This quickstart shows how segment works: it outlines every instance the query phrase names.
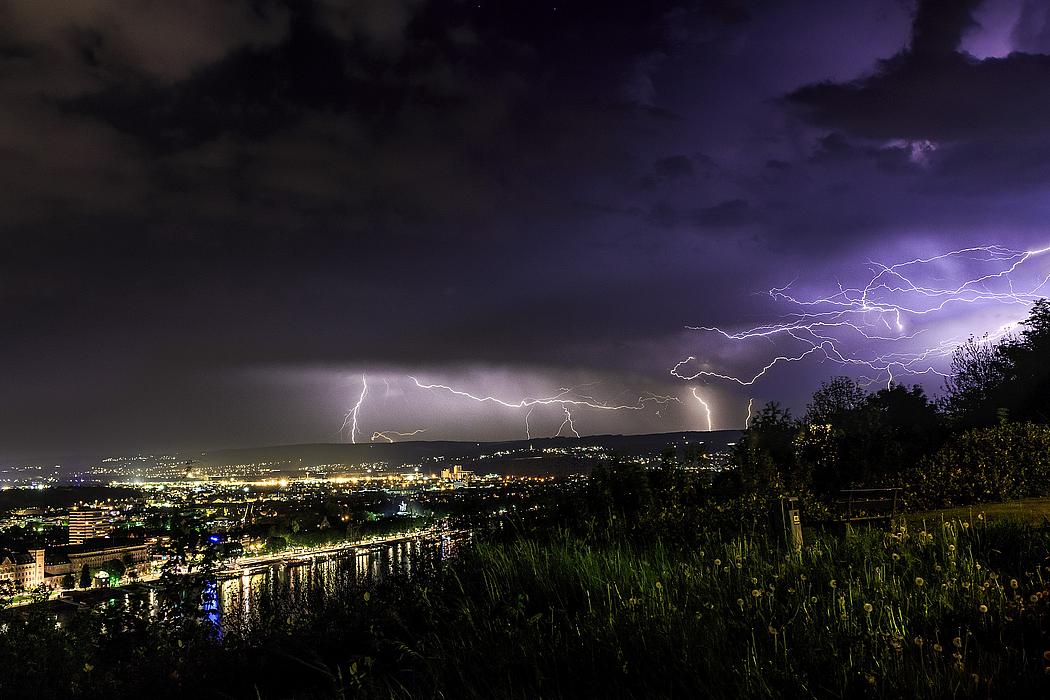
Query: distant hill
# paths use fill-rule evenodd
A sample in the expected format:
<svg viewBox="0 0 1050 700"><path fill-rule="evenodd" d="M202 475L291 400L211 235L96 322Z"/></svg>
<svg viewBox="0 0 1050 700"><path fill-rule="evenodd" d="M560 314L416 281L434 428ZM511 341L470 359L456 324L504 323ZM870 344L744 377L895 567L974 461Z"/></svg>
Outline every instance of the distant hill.
<svg viewBox="0 0 1050 700"><path fill-rule="evenodd" d="M333 444L308 444L229 449L204 453L194 460L192 466L206 470L212 467L267 463L283 472L294 473L322 465L343 465L354 471L381 462L391 467L420 466L423 471L432 471L458 464L483 473L557 473L587 469L598 461L579 448L596 448L626 456L657 456L670 446L678 448L702 443L709 453L723 452L742 435L738 429L706 432L696 431L639 435L599 435L580 437L551 437L499 442L411 441L389 443Z"/></svg>

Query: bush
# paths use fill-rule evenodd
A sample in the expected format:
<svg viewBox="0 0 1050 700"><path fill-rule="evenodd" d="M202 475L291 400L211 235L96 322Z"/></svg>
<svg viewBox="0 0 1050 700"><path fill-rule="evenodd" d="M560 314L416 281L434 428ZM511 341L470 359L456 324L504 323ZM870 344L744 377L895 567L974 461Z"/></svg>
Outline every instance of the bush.
<svg viewBox="0 0 1050 700"><path fill-rule="evenodd" d="M972 430L953 437L933 456L921 461L910 477L910 492L916 503L927 506L941 506L1000 501L1050 494L1050 427L1028 423L1016 423Z"/></svg>

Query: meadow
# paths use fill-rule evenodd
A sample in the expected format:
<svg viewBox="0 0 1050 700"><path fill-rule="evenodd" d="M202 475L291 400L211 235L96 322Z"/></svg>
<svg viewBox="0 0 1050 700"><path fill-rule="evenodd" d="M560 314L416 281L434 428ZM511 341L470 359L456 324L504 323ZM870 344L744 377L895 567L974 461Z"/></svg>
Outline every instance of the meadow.
<svg viewBox="0 0 1050 700"><path fill-rule="evenodd" d="M650 543L607 542L598 546L563 532L543 543L527 540L480 546L413 605L412 592L377 592L375 604L393 606L404 634L391 640L408 672L400 674L369 656L369 695L379 696L456 693L459 697L931 697L1050 696L1050 640L1048 627L1050 535L1016 522L990 522L980 519L946 520L916 526L903 523L891 531L857 530L842 536L821 535L797 553L783 551L766 537L704 535L688 550Z"/></svg>

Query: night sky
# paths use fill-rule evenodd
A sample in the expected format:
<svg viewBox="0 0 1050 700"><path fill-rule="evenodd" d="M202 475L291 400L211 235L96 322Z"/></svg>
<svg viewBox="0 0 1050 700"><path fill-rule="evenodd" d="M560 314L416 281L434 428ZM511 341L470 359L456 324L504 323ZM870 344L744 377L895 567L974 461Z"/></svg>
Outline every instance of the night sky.
<svg viewBox="0 0 1050 700"><path fill-rule="evenodd" d="M182 450L296 442L370 440L374 431L417 431L420 439L522 438L527 411L416 386L411 378L513 403L542 396L637 407L620 411L559 404L534 406L529 419L533 435L567 434L566 406L579 433L670 431L708 427L693 390L710 403L714 428L743 428L748 403L778 398L799 411L817 382L841 372L884 382L856 359L937 347L936 367L950 343L1018 320L1050 269L1050 256L963 290L964 300L888 323L885 305L852 318L896 340L837 335L834 360L824 351L777 365L752 385L705 375L687 381L670 374L675 366L749 379L777 355L796 353L813 340L784 334L737 341L687 326L719 327L731 333L792 319L798 307L768 290L787 286L794 299L819 299L873 278L872 260L890 264L977 246L1001 246L915 265L932 290L953 287L1050 243L1050 9L1040 0L606 2L357 0L0 0L0 460L66 453ZM354 435L340 427L362 392L362 374L369 384ZM896 374L937 394L943 382L937 374Z"/></svg>

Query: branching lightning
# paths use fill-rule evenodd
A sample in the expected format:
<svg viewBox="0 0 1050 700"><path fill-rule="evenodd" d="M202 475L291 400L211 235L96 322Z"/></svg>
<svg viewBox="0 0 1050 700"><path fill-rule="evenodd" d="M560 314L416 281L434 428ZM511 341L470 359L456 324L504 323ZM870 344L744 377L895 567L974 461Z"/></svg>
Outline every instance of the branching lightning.
<svg viewBox="0 0 1050 700"><path fill-rule="evenodd" d="M713 429L711 409L709 405L699 394L696 387L692 387L692 394L702 406L706 413L707 431L712 431Z"/></svg>
<svg viewBox="0 0 1050 700"><path fill-rule="evenodd" d="M797 346L797 350L775 355L752 373L737 375L719 371L692 355L672 366L671 375L690 381L702 378L718 379L744 386L751 386L780 364L799 362L811 356L857 370L860 380L867 384L884 383L888 386L901 376L944 375L948 359L965 337L947 338L922 347L919 342L930 327L910 329L921 321L933 322L950 307L1002 305L1024 308L1015 321L987 332L989 343L1010 332L1038 298L1045 296L1050 274L1038 273L1024 286L1015 277L1029 261L1050 252L1050 246L1031 250L1016 250L998 245L965 248L888 265L869 261L870 277L860 286L848 287L838 284L835 293L811 298L799 298L788 292L796 282L767 291L771 299L794 306L795 310L774 321L733 332L710 326L690 326L686 328L736 342L756 341L785 342ZM958 284L937 283L948 269L979 269ZM865 349L852 349L861 344Z"/></svg>
<svg viewBox="0 0 1050 700"><path fill-rule="evenodd" d="M574 425L572 415L568 408L563 406L563 409L565 416L563 423L559 427L556 436L561 436L563 429L567 426L572 434L579 439L580 435Z"/></svg>
<svg viewBox="0 0 1050 700"><path fill-rule="evenodd" d="M580 394L575 387L561 388L553 395L541 398L528 397L517 401L510 401L489 395L478 395L443 384L424 383L414 376L408 376L419 389L441 391L480 403L490 403L512 409L528 409L525 414L525 431L527 440L532 438L529 419L535 407L551 405L561 407L566 415L556 435L567 427L575 436L579 437L570 409L579 408L603 411L637 411L644 410L650 402L659 405L681 401L677 397L650 393L643 394L632 404L623 403L619 404L600 401L592 396Z"/></svg>

